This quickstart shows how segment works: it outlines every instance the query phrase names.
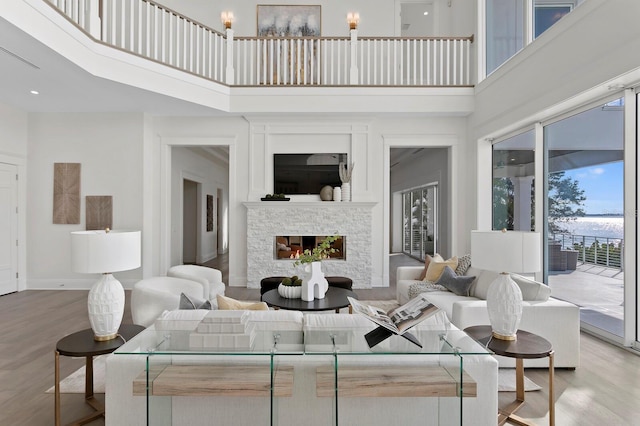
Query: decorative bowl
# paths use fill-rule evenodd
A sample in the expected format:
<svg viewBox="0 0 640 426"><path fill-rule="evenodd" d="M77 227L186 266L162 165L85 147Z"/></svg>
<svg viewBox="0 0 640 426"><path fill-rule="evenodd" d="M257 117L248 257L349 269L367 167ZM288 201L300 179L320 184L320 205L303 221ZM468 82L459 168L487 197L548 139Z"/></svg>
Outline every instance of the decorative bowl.
<svg viewBox="0 0 640 426"><path fill-rule="evenodd" d="M278 292L281 297L293 299L297 298L301 298L302 286L286 286L281 283L278 287Z"/></svg>

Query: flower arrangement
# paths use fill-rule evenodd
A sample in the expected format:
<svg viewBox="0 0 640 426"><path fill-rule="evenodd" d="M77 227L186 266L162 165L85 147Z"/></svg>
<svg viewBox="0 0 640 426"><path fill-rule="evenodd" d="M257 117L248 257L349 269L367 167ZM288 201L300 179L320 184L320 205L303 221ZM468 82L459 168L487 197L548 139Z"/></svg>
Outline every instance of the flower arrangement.
<svg viewBox="0 0 640 426"><path fill-rule="evenodd" d="M309 263L326 259L330 258L330 254L335 253L337 250L330 245L341 237L337 235L332 235L334 236L329 236L322 240L320 244L316 247L311 250L307 249L298 257L296 259L294 266L297 266L301 264Z"/></svg>
<svg viewBox="0 0 640 426"><path fill-rule="evenodd" d="M342 183L348 183L351 181L352 173L353 169L355 165L352 161L350 165L348 165L344 162L340 162L339 165L339 176L341 180Z"/></svg>

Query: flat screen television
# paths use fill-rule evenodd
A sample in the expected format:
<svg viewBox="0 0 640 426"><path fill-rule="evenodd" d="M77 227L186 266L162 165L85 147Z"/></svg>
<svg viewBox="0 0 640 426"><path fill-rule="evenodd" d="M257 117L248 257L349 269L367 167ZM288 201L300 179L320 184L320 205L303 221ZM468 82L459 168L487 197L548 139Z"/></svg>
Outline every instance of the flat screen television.
<svg viewBox="0 0 640 426"><path fill-rule="evenodd" d="M274 193L291 195L300 194L319 194L321 189L327 185L334 187L342 185L339 175L339 163L347 161L347 153L317 153L315 154L274 154Z"/></svg>

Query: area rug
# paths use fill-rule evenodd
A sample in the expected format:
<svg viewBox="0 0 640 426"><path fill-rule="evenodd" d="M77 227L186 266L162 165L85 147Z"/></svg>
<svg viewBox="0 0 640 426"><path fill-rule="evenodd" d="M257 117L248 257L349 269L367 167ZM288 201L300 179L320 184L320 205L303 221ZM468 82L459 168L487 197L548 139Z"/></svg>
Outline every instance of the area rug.
<svg viewBox="0 0 640 426"><path fill-rule="evenodd" d="M498 392L516 392L516 374L515 369L510 369L500 368L498 372ZM541 387L529 379L525 375L524 381L525 391L536 391L541 389Z"/></svg>

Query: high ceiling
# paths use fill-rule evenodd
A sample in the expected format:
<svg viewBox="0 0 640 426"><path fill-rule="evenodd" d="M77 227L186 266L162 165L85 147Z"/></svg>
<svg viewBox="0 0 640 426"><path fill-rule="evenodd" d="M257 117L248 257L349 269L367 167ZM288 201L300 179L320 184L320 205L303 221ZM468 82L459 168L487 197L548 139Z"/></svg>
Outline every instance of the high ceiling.
<svg viewBox="0 0 640 426"><path fill-rule="evenodd" d="M154 115L215 115L221 113L216 110L94 76L79 67L0 17L0 102L28 112L143 112ZM30 94L31 90L39 91L38 95Z"/></svg>

